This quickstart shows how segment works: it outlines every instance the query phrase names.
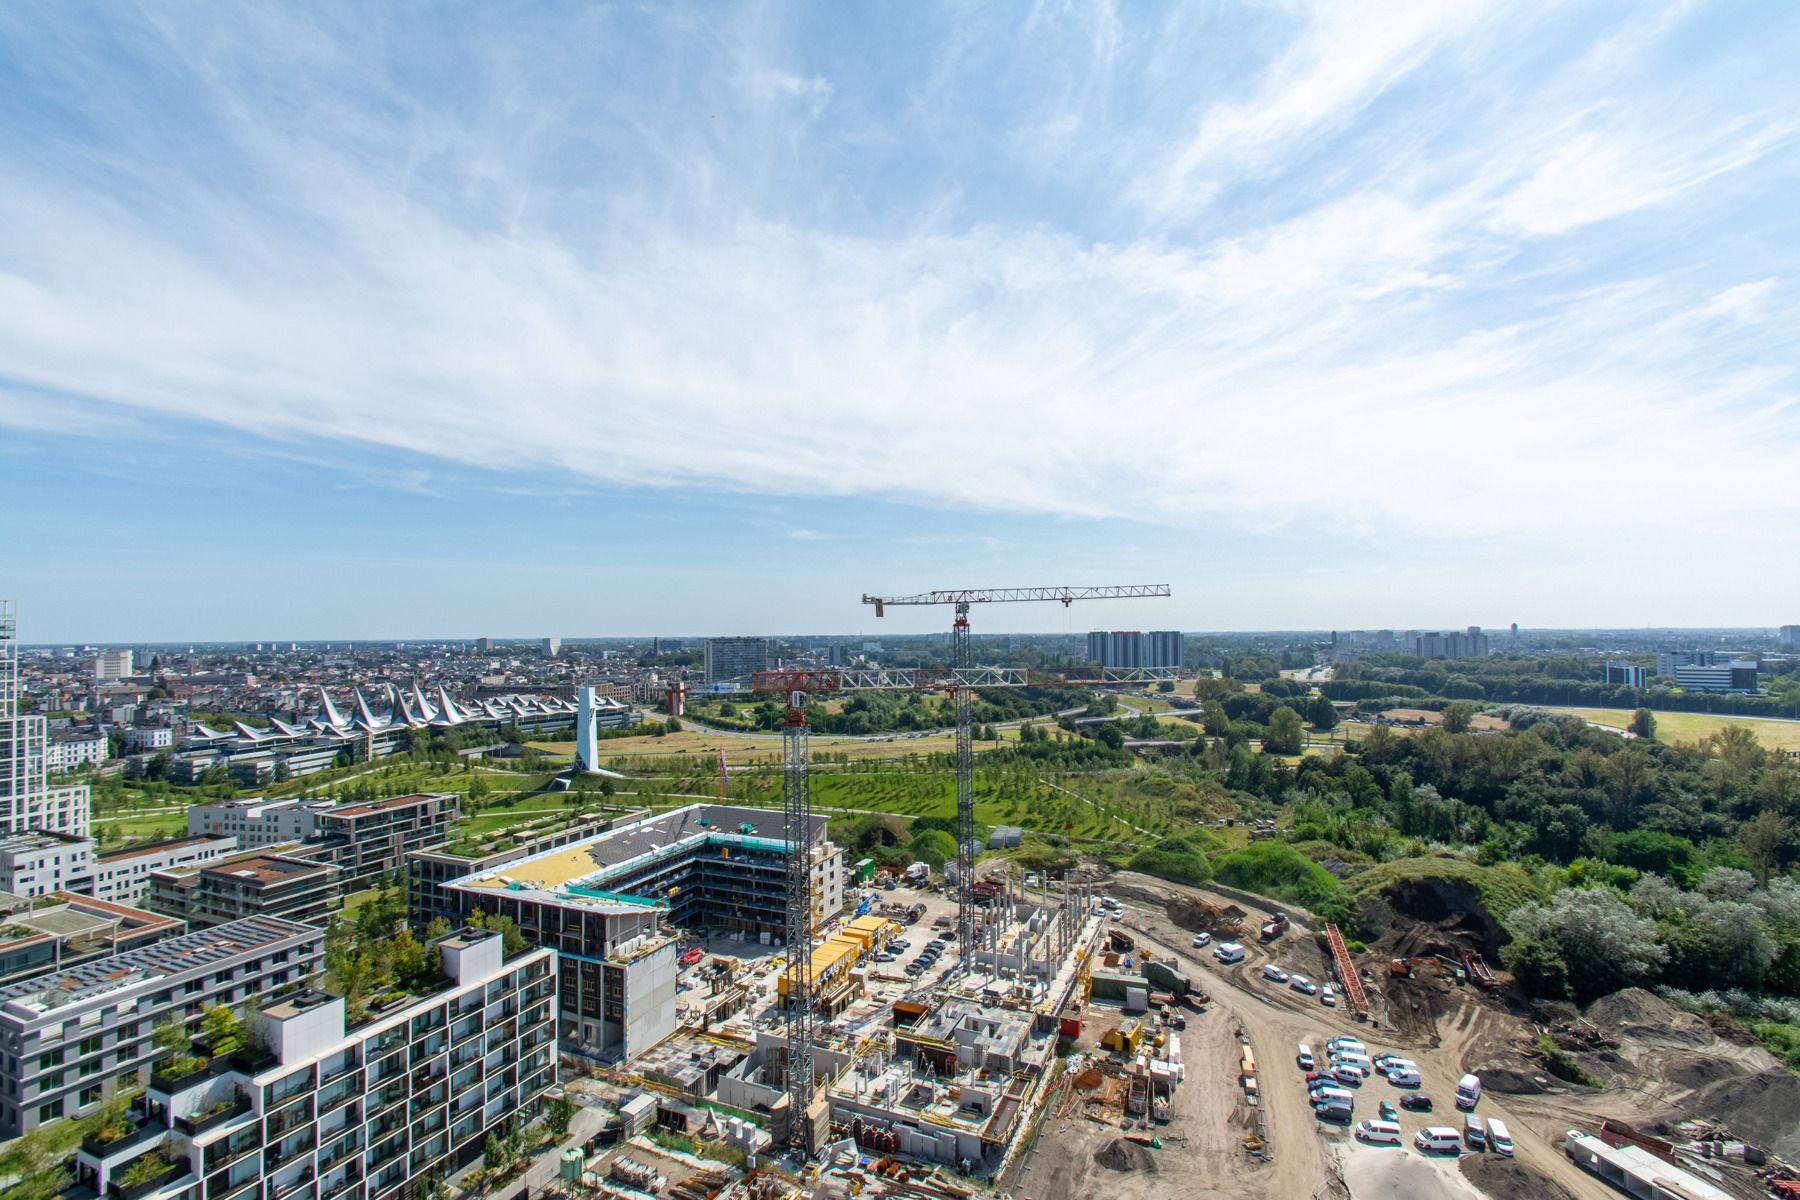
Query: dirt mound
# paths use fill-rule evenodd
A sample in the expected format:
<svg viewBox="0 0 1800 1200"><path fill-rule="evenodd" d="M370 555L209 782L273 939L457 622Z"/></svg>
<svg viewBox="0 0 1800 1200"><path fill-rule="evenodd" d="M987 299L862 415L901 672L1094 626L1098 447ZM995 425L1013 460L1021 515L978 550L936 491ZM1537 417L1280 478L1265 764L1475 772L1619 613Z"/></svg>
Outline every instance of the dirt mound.
<svg viewBox="0 0 1800 1200"><path fill-rule="evenodd" d="M1458 1166L1464 1176L1484 1194L1496 1200L1576 1200L1573 1194L1543 1173L1513 1158L1480 1154L1463 1156Z"/></svg>
<svg viewBox="0 0 1800 1200"><path fill-rule="evenodd" d="M1777 1068L1725 1079L1698 1090L1683 1107L1692 1116L1723 1122L1734 1136L1785 1157L1800 1153L1800 1078Z"/></svg>
<svg viewBox="0 0 1800 1200"><path fill-rule="evenodd" d="M1387 1023L1407 1038L1426 1042L1434 1047L1439 1043L1438 1024L1457 1003L1448 984L1429 974L1413 978L1388 976L1379 987L1387 1001L1385 1016Z"/></svg>
<svg viewBox="0 0 1800 1200"><path fill-rule="evenodd" d="M1476 1065L1472 1070L1480 1076L1485 1089L1504 1094L1541 1094L1548 1090L1551 1077L1537 1064L1519 1056L1502 1056Z"/></svg>
<svg viewBox="0 0 1800 1200"><path fill-rule="evenodd" d="M1152 1172L1156 1170L1155 1156L1149 1148L1137 1142L1123 1138L1115 1138L1095 1155L1095 1162L1100 1166L1110 1170L1121 1172L1143 1171Z"/></svg>
<svg viewBox="0 0 1800 1200"><path fill-rule="evenodd" d="M1597 1000L1587 1009L1587 1019L1601 1029L1631 1036L1641 1041L1667 1046L1703 1047L1714 1043L1716 1035L1706 1020L1678 1009L1642 988L1628 988Z"/></svg>
<svg viewBox="0 0 1800 1200"><path fill-rule="evenodd" d="M1662 1074L1670 1082L1680 1086L1698 1090L1725 1080L1740 1077L1746 1073L1742 1066L1729 1059L1707 1054L1675 1052L1666 1055L1662 1060Z"/></svg>

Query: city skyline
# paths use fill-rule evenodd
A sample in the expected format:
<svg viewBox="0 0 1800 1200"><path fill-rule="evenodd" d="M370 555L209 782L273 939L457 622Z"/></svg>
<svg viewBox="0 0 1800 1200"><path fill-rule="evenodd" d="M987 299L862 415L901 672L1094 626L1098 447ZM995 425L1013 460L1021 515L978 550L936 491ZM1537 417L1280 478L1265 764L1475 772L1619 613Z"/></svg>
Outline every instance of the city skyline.
<svg viewBox="0 0 1800 1200"><path fill-rule="evenodd" d="M833 629L870 635L934 632L935 618L862 612L861 591L1166 578L1172 601L978 618L977 631L1084 632L1089 628L1278 629L1520 622L1533 628L1760 627L1791 621L1800 568L1771 542L1800 515L1796 271L1800 225L1789 195L1800 148L1792 70L1800 12L1788 6L1397 4L1375 23L1342 6L898 12L795 6L414 15L308 5L196 16L157 8L95 16L43 6L0 13L0 170L0 458L14 494L5 579L29 642L156 642Z"/></svg>

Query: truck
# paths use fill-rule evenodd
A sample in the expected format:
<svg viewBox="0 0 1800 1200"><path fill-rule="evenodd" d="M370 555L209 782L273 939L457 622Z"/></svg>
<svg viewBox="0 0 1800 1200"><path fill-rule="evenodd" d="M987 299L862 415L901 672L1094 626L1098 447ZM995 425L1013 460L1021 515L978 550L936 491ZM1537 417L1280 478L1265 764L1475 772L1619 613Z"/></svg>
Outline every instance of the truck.
<svg viewBox="0 0 1800 1200"><path fill-rule="evenodd" d="M1287 931L1290 922L1286 912L1276 911L1262 924L1260 937L1264 941L1274 941Z"/></svg>
<svg viewBox="0 0 1800 1200"><path fill-rule="evenodd" d="M903 876L903 882L909 886L918 887L929 881L931 870L929 864L921 861L910 864L906 869Z"/></svg>
<svg viewBox="0 0 1800 1200"><path fill-rule="evenodd" d="M1130 933L1117 928L1113 928L1108 931L1109 947L1116 952L1128 952L1134 949L1136 945L1135 939Z"/></svg>

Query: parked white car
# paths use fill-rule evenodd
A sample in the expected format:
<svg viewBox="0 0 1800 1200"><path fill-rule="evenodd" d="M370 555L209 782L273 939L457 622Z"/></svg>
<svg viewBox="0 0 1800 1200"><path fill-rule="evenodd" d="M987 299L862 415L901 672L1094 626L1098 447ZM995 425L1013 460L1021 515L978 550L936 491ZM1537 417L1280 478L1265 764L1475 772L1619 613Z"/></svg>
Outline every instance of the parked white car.
<svg viewBox="0 0 1800 1200"><path fill-rule="evenodd" d="M1296 974L1289 977L1289 987L1296 992L1309 995L1316 994L1319 990L1318 985L1301 975Z"/></svg>
<svg viewBox="0 0 1800 1200"><path fill-rule="evenodd" d="M1267 964L1263 969L1263 977L1267 980L1278 983L1287 983L1289 979L1288 973L1274 964Z"/></svg>
<svg viewBox="0 0 1800 1200"><path fill-rule="evenodd" d="M1326 1006L1333 1007L1337 1005L1338 997L1334 985L1328 982L1323 985L1320 992L1321 1003Z"/></svg>
<svg viewBox="0 0 1800 1200"><path fill-rule="evenodd" d="M1206 932L1200 932L1195 935L1192 941L1193 948L1200 948L1208 945L1211 941L1211 935Z"/></svg>

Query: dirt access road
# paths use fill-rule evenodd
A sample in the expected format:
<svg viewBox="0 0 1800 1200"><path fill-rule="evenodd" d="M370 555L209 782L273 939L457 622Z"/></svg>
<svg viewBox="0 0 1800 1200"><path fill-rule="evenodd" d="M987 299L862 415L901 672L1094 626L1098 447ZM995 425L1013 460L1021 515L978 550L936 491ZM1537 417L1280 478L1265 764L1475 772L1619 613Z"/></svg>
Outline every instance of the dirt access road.
<svg viewBox="0 0 1800 1200"><path fill-rule="evenodd" d="M1469 1065L1515 1043L1523 1025L1465 992L1456 995L1450 1013L1436 1023L1435 1036L1404 1035L1379 1023L1360 1024L1347 1012L1262 979L1262 966L1271 960L1321 982L1332 977L1308 926L1296 919L1291 933L1267 947L1246 940L1250 952L1244 964L1221 968L1206 951L1191 948L1192 932L1175 926L1155 897L1189 895L1220 903L1222 896L1139 877L1116 880L1111 889L1127 903L1126 923L1135 925L1156 951L1175 954L1197 986L1214 997L1211 1012L1191 1021L1182 1037L1188 1063L1187 1082L1179 1091L1175 1115L1186 1141L1168 1141L1155 1174L1082 1169L1119 1132L1084 1119L1047 1122L1025 1177L1034 1185L1013 1188L1020 1200L1062 1200L1099 1194L1127 1199L1175 1194L1168 1177L1179 1177L1182 1197L1293 1200L1319 1196L1369 1200L1401 1193L1425 1198L1436 1183L1446 1200L1473 1194L1451 1159L1434 1161L1430 1176L1392 1156L1417 1156L1410 1135L1427 1124L1461 1125L1452 1101L1456 1083ZM1354 1146L1346 1128L1318 1123L1310 1109L1294 1056L1301 1041L1321 1052L1326 1039L1339 1034L1358 1036L1374 1052L1400 1051L1419 1063L1424 1091L1437 1101L1433 1114L1399 1113L1406 1138L1399 1149ZM1567 1116L1543 1097L1498 1096L1489 1092L1479 1106L1483 1116L1503 1116L1514 1133L1518 1164L1561 1185L1575 1200L1616 1200L1616 1192L1569 1161L1559 1147ZM1242 1093L1236 1078L1236 1037L1239 1030L1251 1040L1258 1061L1273 1163L1253 1164L1240 1147L1242 1128L1231 1124ZM1377 1101L1401 1095L1377 1075L1360 1090L1357 1118L1374 1117ZM1225 1127L1224 1138L1205 1134L1207 1127Z"/></svg>

